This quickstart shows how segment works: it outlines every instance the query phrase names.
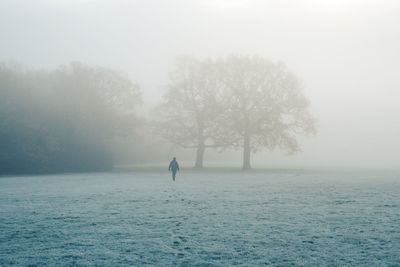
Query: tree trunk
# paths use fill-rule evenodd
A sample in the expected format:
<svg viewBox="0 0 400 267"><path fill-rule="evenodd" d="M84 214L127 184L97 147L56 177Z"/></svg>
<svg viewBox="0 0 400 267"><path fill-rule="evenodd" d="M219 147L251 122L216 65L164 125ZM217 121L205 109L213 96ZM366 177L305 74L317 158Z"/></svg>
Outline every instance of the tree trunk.
<svg viewBox="0 0 400 267"><path fill-rule="evenodd" d="M196 157L195 168L203 168L203 159L205 148L204 144L202 142L197 148Z"/></svg>
<svg viewBox="0 0 400 267"><path fill-rule="evenodd" d="M251 169L250 160L251 151L250 142L250 134L246 133L245 132L244 139L243 156L243 170L247 170Z"/></svg>
<svg viewBox="0 0 400 267"><path fill-rule="evenodd" d="M203 159L205 148L204 128L204 122L202 118L200 117L198 121L198 131L197 135L198 139L197 151L196 152L196 160L194 168L199 168L199 169L203 168Z"/></svg>

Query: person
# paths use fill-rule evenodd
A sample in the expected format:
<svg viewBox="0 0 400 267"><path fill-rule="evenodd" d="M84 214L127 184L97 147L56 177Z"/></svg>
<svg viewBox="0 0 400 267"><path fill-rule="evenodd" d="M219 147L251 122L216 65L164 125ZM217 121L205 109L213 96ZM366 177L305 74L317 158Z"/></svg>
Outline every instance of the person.
<svg viewBox="0 0 400 267"><path fill-rule="evenodd" d="M176 157L173 157L173 160L170 162L168 170L171 171L172 171L172 176L174 182L175 180L176 172L179 171L179 165L177 161L176 162Z"/></svg>

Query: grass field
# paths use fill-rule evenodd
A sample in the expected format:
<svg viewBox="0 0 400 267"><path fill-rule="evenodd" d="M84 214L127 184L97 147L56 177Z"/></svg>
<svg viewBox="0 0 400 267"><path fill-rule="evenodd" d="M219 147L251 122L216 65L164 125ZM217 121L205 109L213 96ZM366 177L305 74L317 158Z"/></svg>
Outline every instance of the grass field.
<svg viewBox="0 0 400 267"><path fill-rule="evenodd" d="M400 262L400 176L398 172L378 172L285 170L281 169L244 172L234 169L213 168L204 171L182 170L174 183L165 168L143 168L128 172L50 175L40 176L5 176L0 178L0 266L17 265L83 265L223 266L237 265L241 266L280 265L316 266L327 265L334 266L353 265L394 266Z"/></svg>

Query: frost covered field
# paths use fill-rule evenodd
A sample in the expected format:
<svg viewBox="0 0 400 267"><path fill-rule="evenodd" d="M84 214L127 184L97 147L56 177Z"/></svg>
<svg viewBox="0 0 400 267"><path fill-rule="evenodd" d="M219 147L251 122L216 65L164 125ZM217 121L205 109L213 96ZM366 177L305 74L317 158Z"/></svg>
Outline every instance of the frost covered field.
<svg viewBox="0 0 400 267"><path fill-rule="evenodd" d="M276 172L262 173L181 171L173 184L168 172L149 172L57 175L52 176L0 177L0 265L97 265L216 266L241 265L245 266L276 265L282 266L291 265L333 266L351 265L400 266L400 174L393 172L380 173Z"/></svg>

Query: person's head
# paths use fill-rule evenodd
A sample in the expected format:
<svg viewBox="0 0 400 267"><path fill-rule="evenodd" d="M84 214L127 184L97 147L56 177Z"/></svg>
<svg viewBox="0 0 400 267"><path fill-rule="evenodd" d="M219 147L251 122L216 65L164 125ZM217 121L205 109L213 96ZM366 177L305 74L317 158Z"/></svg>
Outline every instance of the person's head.
<svg viewBox="0 0 400 267"><path fill-rule="evenodd" d="M176 157L173 157L174 162L176 159Z"/></svg>

